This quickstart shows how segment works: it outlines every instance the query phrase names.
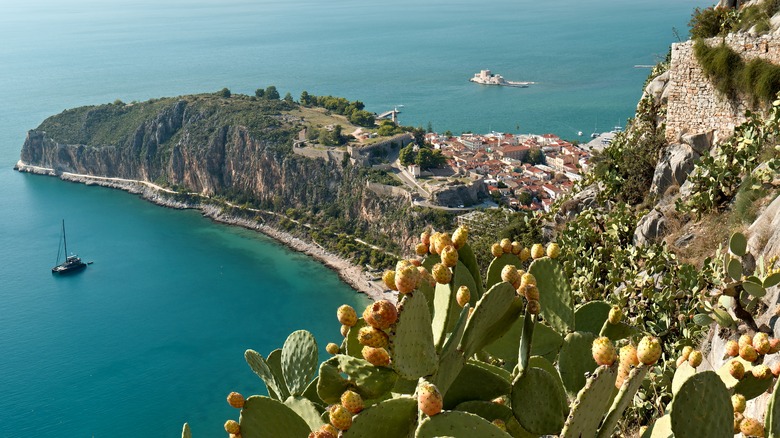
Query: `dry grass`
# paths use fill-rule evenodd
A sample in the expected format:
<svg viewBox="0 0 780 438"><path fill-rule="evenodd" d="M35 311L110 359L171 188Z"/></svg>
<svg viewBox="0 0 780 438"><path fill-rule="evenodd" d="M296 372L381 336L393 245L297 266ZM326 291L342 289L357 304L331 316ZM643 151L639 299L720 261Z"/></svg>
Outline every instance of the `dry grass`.
<svg viewBox="0 0 780 438"><path fill-rule="evenodd" d="M733 231L729 226L728 212L708 214L697 220L684 223L683 218L670 215L667 222L669 233L665 238L668 248L678 256L679 260L697 267L701 267L705 259L714 255L720 245L725 244ZM680 247L675 245L676 240L690 233L693 237L686 246Z"/></svg>
<svg viewBox="0 0 780 438"><path fill-rule="evenodd" d="M347 134L352 132L359 127L354 125L344 116L333 114L327 114L325 109L319 108L309 108L301 106L297 109L288 112L290 115L296 117L303 117L308 125L320 128L330 125L341 125L343 129L343 133Z"/></svg>

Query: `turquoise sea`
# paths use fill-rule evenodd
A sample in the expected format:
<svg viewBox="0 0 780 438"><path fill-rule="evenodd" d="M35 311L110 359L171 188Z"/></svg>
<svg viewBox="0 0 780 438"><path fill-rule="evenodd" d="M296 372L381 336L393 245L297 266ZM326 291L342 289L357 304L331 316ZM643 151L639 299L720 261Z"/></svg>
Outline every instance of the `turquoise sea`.
<svg viewBox="0 0 780 438"><path fill-rule="evenodd" d="M263 386L242 360L243 350L253 348L264 354L281 346L289 332L301 327L312 331L322 345L339 338L335 309L340 303L366 304L330 270L255 233L212 223L195 212L160 208L126 193L13 172L26 132L49 115L80 105L214 91L227 87L243 94L271 84L297 98L302 90L362 100L370 111L381 112L402 104L401 123L443 130L554 133L574 140L577 131L607 130L631 117L648 70L634 68L634 64L651 64L665 56L677 29L682 38L693 7L711 4L692 0L628 1L611 0L493 1L396 0L391 2L271 0L86 0L0 2L0 304L0 437L45 436L72 437L175 437L186 420L198 437L221 436L223 421L238 414L223 401L227 392L262 393ZM51 276L62 218L67 224L70 247L95 263L80 275L62 279ZM539 82L527 89L483 87L466 80L481 69L490 69L508 79Z"/></svg>

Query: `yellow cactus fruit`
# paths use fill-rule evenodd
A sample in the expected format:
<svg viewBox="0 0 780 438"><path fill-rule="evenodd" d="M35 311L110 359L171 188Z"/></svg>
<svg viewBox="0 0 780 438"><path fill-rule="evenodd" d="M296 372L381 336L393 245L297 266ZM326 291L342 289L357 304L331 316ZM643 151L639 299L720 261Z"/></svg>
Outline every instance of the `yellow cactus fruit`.
<svg viewBox="0 0 780 438"><path fill-rule="evenodd" d="M227 401L229 405L235 408L240 409L244 407L245 399L240 393L236 392L231 392L227 397Z"/></svg>
<svg viewBox="0 0 780 438"><path fill-rule="evenodd" d="M753 367L751 371L754 377L760 380L771 379L773 376L771 369L766 365L761 364Z"/></svg>
<svg viewBox="0 0 780 438"><path fill-rule="evenodd" d="M734 434L740 433L740 425L743 419L744 419L744 414L735 412L734 415L734 426L733 430Z"/></svg>
<svg viewBox="0 0 780 438"><path fill-rule="evenodd" d="M500 244L498 243L494 243L491 247L491 252L494 257L497 258L501 257L503 254L503 249L502 249Z"/></svg>
<svg viewBox="0 0 780 438"><path fill-rule="evenodd" d="M738 341L738 344L741 349L744 345L751 345L752 347L752 339L749 335L745 334L741 335Z"/></svg>
<svg viewBox="0 0 780 438"><path fill-rule="evenodd" d="M512 252L512 241L507 238L503 238L499 243L501 247L504 254L508 254Z"/></svg>
<svg viewBox="0 0 780 438"><path fill-rule="evenodd" d="M511 245L511 253L515 255L519 256L523 248L522 244L520 242L514 241L513 241Z"/></svg>
<svg viewBox="0 0 780 438"><path fill-rule="evenodd" d="M530 253L532 258L535 260L541 258L545 256L545 249L542 245L537 243L532 245Z"/></svg>
<svg viewBox="0 0 780 438"><path fill-rule="evenodd" d="M323 432L330 433L333 437L334 438L338 437L339 432L338 431L333 425L328 423L321 426L319 430Z"/></svg>
<svg viewBox="0 0 780 438"><path fill-rule="evenodd" d="M758 353L752 345L745 344L740 347L739 356L743 359L749 362L755 362L758 358Z"/></svg>
<svg viewBox="0 0 780 438"><path fill-rule="evenodd" d="M490 402L501 405L507 405L508 401L508 397L504 395L505 396L500 396L495 398Z"/></svg>
<svg viewBox="0 0 780 438"><path fill-rule="evenodd" d="M432 272L432 276L437 283L443 284L447 284L451 281L452 277L452 273L449 268L444 265L440 263L438 263L433 266Z"/></svg>
<svg viewBox="0 0 780 438"><path fill-rule="evenodd" d="M397 290L397 288L395 284L395 271L393 270L388 270L383 273L382 279L384 283L387 288L393 290Z"/></svg>
<svg viewBox="0 0 780 438"><path fill-rule="evenodd" d="M443 398L436 386L426 382L422 382L418 387L417 391L418 409L427 416L434 416L440 413L443 407Z"/></svg>
<svg viewBox="0 0 780 438"><path fill-rule="evenodd" d="M364 346L361 351L363 358L370 363L375 366L388 366L390 363L390 356L384 348L377 348L366 346Z"/></svg>
<svg viewBox="0 0 780 438"><path fill-rule="evenodd" d="M601 366L603 365L610 366L616 361L616 354L614 346L608 337L603 336L594 340L592 346L592 355L597 365Z"/></svg>
<svg viewBox="0 0 780 438"><path fill-rule="evenodd" d="M431 288L435 287L436 283L429 271L425 267L421 266L417 267L419 275L418 282L418 286L423 283L428 284Z"/></svg>
<svg viewBox="0 0 780 438"><path fill-rule="evenodd" d="M527 284L522 286L517 290L529 301L534 300L539 301L540 297L539 291L536 285L531 284Z"/></svg>
<svg viewBox="0 0 780 438"><path fill-rule="evenodd" d="M342 394L340 399L341 403L349 412L353 414L357 414L364 409L364 403L362 397L357 393L351 390L347 390Z"/></svg>
<svg viewBox="0 0 780 438"><path fill-rule="evenodd" d="M395 284L399 293L404 294L411 292L416 288L419 278L419 273L416 266L410 264L396 271L395 278Z"/></svg>
<svg viewBox="0 0 780 438"><path fill-rule="evenodd" d="M468 228L464 226L459 226L455 231L452 236L453 245L458 249L462 248L467 243L468 235Z"/></svg>
<svg viewBox="0 0 780 438"><path fill-rule="evenodd" d="M240 432L240 427L239 423L234 420L227 420L224 425L224 428L227 433L234 434L239 434Z"/></svg>
<svg viewBox="0 0 780 438"><path fill-rule="evenodd" d="M529 300L527 304L527 309L530 315L537 315L540 313L541 309L541 305L539 301L535 300Z"/></svg>
<svg viewBox="0 0 780 438"><path fill-rule="evenodd" d="M339 435L334 435L328 432L322 431L323 430L319 430L315 431L311 431L307 438L335 438ZM229 438L233 438L232 436Z"/></svg>
<svg viewBox="0 0 780 438"><path fill-rule="evenodd" d="M456 300L459 306L462 308L470 301L470 291L467 286L463 285L464 286L460 286L456 293Z"/></svg>
<svg viewBox="0 0 780 438"><path fill-rule="evenodd" d="M421 243L427 246L430 244L431 235L430 231L425 230L427 231L422 232L420 238Z"/></svg>
<svg viewBox="0 0 780 438"><path fill-rule="evenodd" d="M358 335L358 340L361 345L377 348L383 348L387 346L389 342L389 336L383 331L370 326L365 326L360 328Z"/></svg>
<svg viewBox="0 0 780 438"><path fill-rule="evenodd" d="M335 355L339 353L340 349L338 345L334 343L328 343L326 346L326 350L328 354Z"/></svg>
<svg viewBox="0 0 780 438"><path fill-rule="evenodd" d="M703 358L703 356L701 352L697 350L693 350L689 355L688 359L688 363L694 368L698 367L702 362Z"/></svg>
<svg viewBox="0 0 780 438"><path fill-rule="evenodd" d="M456 267L458 260L458 251L452 244L443 248L441 252L441 260L444 265L448 267Z"/></svg>
<svg viewBox="0 0 780 438"><path fill-rule="evenodd" d="M732 360L728 362L728 371L731 376L738 380L740 380L744 377L745 373L745 369L743 363L738 360Z"/></svg>
<svg viewBox="0 0 780 438"><path fill-rule="evenodd" d="M415 247L415 253L420 256L424 256L424 255L428 254L428 245L427 245L423 243L418 243Z"/></svg>
<svg viewBox="0 0 780 438"><path fill-rule="evenodd" d="M410 259L409 261L412 266L417 267L421 267L422 263L421 260L417 259Z"/></svg>
<svg viewBox="0 0 780 438"><path fill-rule="evenodd" d="M745 436L754 437L764 437L764 428L762 424L755 419L747 417L744 417L740 423L740 430Z"/></svg>
<svg viewBox="0 0 780 438"><path fill-rule="evenodd" d="M351 427L352 423L352 415L345 407L340 404L332 405L328 408L330 423L335 427L340 430L347 430Z"/></svg>
<svg viewBox="0 0 780 438"><path fill-rule="evenodd" d="M521 279L521 286L528 285L532 285L536 286L537 284L536 277L535 279L534 275L529 272L522 274Z"/></svg>
<svg viewBox="0 0 780 438"><path fill-rule="evenodd" d="M337 309L337 319L342 325L346 325L352 327L357 323L357 316L356 312L353 307L348 305L344 304Z"/></svg>
<svg viewBox="0 0 780 438"><path fill-rule="evenodd" d="M550 243L549 243L546 249L546 254L549 258L554 259L556 259L560 254L560 248L558 244L553 242L552 242Z"/></svg>
<svg viewBox="0 0 780 438"><path fill-rule="evenodd" d="M693 350L693 347L689 346L687 346L683 347L680 358L687 361L690 354Z"/></svg>
<svg viewBox="0 0 780 438"><path fill-rule="evenodd" d="M622 320L623 314L622 310L619 306L615 305L610 310L608 316L608 322L611 324L617 324Z"/></svg>
<svg viewBox="0 0 780 438"><path fill-rule="evenodd" d="M730 340L726 343L725 349L725 353L727 357L735 357L739 355L739 344L736 342L738 341Z"/></svg>
<svg viewBox="0 0 780 438"><path fill-rule="evenodd" d="M617 389L621 388L626 379L627 379L632 367L637 366L639 363L636 353L636 349L633 345L629 344L619 349L619 361L618 374L615 385Z"/></svg>
<svg viewBox="0 0 780 438"><path fill-rule="evenodd" d="M771 346L768 335L762 332L759 332L754 335L752 343L753 346L756 350L759 355L767 354L771 350Z"/></svg>
<svg viewBox="0 0 780 438"><path fill-rule="evenodd" d="M774 354L780 351L780 339L776 339L772 338L774 339L770 339L770 349L768 353L766 354Z"/></svg>
<svg viewBox="0 0 780 438"><path fill-rule="evenodd" d="M448 246L453 245L453 242L449 234L445 233L440 233L435 243L436 245L436 253L441 255L442 250Z"/></svg>
<svg viewBox="0 0 780 438"><path fill-rule="evenodd" d="M644 336L637 347L637 356L640 362L646 365L652 365L656 363L660 357L662 352L660 342L657 337L649 336Z"/></svg>
<svg viewBox="0 0 780 438"><path fill-rule="evenodd" d="M340 329L340 332L343 337L347 337L348 333L349 333L350 327L345 325L342 325Z"/></svg>
<svg viewBox="0 0 780 438"><path fill-rule="evenodd" d="M737 393L731 396L731 400L734 412L740 413L744 413L746 406L746 398L741 394Z"/></svg>
<svg viewBox="0 0 780 438"><path fill-rule="evenodd" d="M780 362L774 362L771 366L770 368L772 373L775 377L778 377L780 374Z"/></svg>
<svg viewBox="0 0 780 438"><path fill-rule="evenodd" d="M396 306L388 300L379 300L367 306L363 313L363 317L366 323L375 328L382 330L387 329L397 321L398 315Z"/></svg>
<svg viewBox="0 0 780 438"><path fill-rule="evenodd" d="M527 261L531 256L531 250L525 247L520 251L519 256L520 260L523 262Z"/></svg>
<svg viewBox="0 0 780 438"><path fill-rule="evenodd" d="M521 275L516 266L509 264L502 268L501 275L501 280L511 284L516 290L520 285Z"/></svg>

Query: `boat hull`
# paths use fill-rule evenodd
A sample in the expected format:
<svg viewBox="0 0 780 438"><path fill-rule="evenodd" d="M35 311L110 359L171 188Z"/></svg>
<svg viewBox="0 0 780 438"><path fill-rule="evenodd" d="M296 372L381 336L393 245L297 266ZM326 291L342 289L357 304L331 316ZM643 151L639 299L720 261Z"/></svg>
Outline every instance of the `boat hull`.
<svg viewBox="0 0 780 438"><path fill-rule="evenodd" d="M82 271L87 267L87 263L79 262L77 263L62 264L52 268L52 274L63 275Z"/></svg>

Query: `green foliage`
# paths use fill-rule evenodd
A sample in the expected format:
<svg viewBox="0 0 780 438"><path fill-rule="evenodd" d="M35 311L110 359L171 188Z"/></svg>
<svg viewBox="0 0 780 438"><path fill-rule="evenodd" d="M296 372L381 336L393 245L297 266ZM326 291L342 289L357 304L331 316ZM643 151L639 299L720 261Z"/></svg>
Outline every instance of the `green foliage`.
<svg viewBox="0 0 780 438"><path fill-rule="evenodd" d="M411 143L400 150L399 154L399 158L401 165L408 166L415 163L416 156L414 152L414 147Z"/></svg>
<svg viewBox="0 0 780 438"><path fill-rule="evenodd" d="M356 125L366 127L375 127L375 117L373 113L363 110L359 110L355 109L349 116L350 122Z"/></svg>
<svg viewBox="0 0 780 438"><path fill-rule="evenodd" d="M265 90L264 95L263 97L268 100L278 100L280 99L280 95L277 89L274 85L269 85Z"/></svg>
<svg viewBox="0 0 780 438"><path fill-rule="evenodd" d="M739 21L739 14L737 11L725 8L713 7L703 8L696 7L689 22L689 31L691 38L708 38L729 33L734 29Z"/></svg>
<svg viewBox="0 0 780 438"><path fill-rule="evenodd" d="M231 91L227 88L223 88L216 94L219 96L223 98L230 98L231 96Z"/></svg>
<svg viewBox="0 0 780 438"><path fill-rule="evenodd" d="M379 128L377 132L379 136L391 136L400 134L404 132L402 128L397 125L393 122L388 120L383 120L380 124Z"/></svg>

